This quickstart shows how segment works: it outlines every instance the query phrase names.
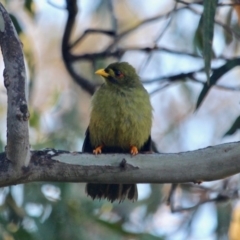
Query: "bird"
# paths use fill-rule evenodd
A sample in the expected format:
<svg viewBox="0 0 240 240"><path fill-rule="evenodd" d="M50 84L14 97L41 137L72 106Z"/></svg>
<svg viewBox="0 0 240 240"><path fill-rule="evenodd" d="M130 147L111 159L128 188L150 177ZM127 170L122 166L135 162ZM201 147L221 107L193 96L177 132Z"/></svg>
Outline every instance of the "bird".
<svg viewBox="0 0 240 240"><path fill-rule="evenodd" d="M92 98L91 105L90 122L85 134L85 138L83 143L82 152L95 154L108 153L129 153L134 156L140 152L144 153L151 152L151 141L152 113L152 108L149 95L140 80L135 68L126 62L113 62L104 69L98 70L94 73L104 78L104 82L94 94ZM86 183L85 192L93 199L106 199L111 202L117 201L121 202L125 199L136 201L138 197L137 184L110 184Z"/></svg>

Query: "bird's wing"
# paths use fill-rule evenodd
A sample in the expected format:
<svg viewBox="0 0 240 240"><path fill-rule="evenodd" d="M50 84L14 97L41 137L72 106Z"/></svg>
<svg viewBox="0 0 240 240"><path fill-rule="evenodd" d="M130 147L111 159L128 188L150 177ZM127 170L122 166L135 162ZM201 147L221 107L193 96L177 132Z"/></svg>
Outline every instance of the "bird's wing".
<svg viewBox="0 0 240 240"><path fill-rule="evenodd" d="M152 143L151 136L150 134L148 139L144 144L139 151L140 152L151 152L152 150Z"/></svg>
<svg viewBox="0 0 240 240"><path fill-rule="evenodd" d="M85 137L82 149L82 152L87 152L92 153L94 149L92 145L91 146L90 138L89 127L88 127L85 133Z"/></svg>

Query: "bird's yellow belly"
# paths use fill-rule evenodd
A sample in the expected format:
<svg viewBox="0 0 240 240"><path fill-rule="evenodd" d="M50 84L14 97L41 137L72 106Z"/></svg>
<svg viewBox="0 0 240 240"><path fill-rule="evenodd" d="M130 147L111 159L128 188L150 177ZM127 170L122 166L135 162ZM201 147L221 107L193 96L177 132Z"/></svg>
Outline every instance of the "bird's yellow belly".
<svg viewBox="0 0 240 240"><path fill-rule="evenodd" d="M96 147L102 145L110 147L120 147L127 150L132 146L136 146L137 148L141 148L147 140L150 134L151 122L151 116L147 117L142 114L140 109L132 109L131 107L127 108L125 105L124 111L120 108L114 109L109 113L105 115L102 110L98 112L94 111L95 115L90 124L90 140L93 146Z"/></svg>
<svg viewBox="0 0 240 240"><path fill-rule="evenodd" d="M152 109L147 92L143 89L136 89L122 92L118 90L114 92L101 88L94 97L93 102L89 127L90 140L93 147L97 147L103 145L110 147L119 147L126 151L132 146L136 146L139 150L148 139L150 135L152 120Z"/></svg>

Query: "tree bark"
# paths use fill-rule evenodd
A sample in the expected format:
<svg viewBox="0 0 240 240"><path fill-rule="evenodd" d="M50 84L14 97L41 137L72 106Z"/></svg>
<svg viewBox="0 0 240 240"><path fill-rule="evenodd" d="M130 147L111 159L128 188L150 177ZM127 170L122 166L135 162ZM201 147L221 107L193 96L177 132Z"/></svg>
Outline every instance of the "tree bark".
<svg viewBox="0 0 240 240"><path fill-rule="evenodd" d="M24 167L19 171L15 171L10 161L6 159L5 153L0 154L0 187L37 181L74 182L109 183L174 183L210 181L221 179L240 172L240 151L239 142L234 143L229 143L189 152L166 154L140 154L133 157L129 154L101 154L96 156L92 154L74 153L70 153L66 151L59 151L52 149L48 149L40 151L33 151L30 163L28 167Z"/></svg>
<svg viewBox="0 0 240 240"><path fill-rule="evenodd" d="M8 103L7 112L7 138L6 157L12 162L14 167L17 169L24 165L27 165L30 159L28 125L29 113L26 99L25 94L25 81L26 75L24 63L24 60L21 43L19 40L17 33L8 14L0 2L0 43L4 61L5 67L3 75L4 75L4 84L7 90Z"/></svg>

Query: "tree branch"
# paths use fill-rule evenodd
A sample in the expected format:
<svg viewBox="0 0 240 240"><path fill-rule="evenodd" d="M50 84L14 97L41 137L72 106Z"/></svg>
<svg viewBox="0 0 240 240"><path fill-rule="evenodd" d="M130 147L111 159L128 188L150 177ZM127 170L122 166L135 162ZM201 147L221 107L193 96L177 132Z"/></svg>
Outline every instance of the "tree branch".
<svg viewBox="0 0 240 240"><path fill-rule="evenodd" d="M67 69L70 74L73 78L76 83L78 84L91 95L93 94L96 88L96 86L91 82L87 79L80 75L76 72L72 63L72 55L70 51L71 47L70 40L71 35L74 25L76 16L78 11L77 6L76 0L66 0L66 8L68 12L68 16L66 24L62 42L62 53L64 62Z"/></svg>
<svg viewBox="0 0 240 240"><path fill-rule="evenodd" d="M122 57L123 54L129 51L136 51L149 53L156 52L166 52L171 54L189 56L189 57L198 58L203 58L197 54L185 52L166 48L155 45L156 46L150 47L131 47L119 48L114 51L104 51L106 50L96 53L86 53L78 55L72 55L71 57L71 61L86 60L92 60L92 61L97 58L116 57L116 58L121 57ZM214 59L221 59L226 60L226 58L220 56L220 57Z"/></svg>
<svg viewBox="0 0 240 240"><path fill-rule="evenodd" d="M25 79L26 75L23 56L22 47L17 34L14 28L10 18L8 14L0 2L0 43L4 61L5 66L4 73L4 84L7 90L8 101L7 118L7 146L6 150L7 158L12 162L15 167L19 168L25 164L26 166L30 160L29 151L29 142L28 123L29 115L28 108L25 95Z"/></svg>
<svg viewBox="0 0 240 240"><path fill-rule="evenodd" d="M14 171L11 162L7 160L4 153L0 154L0 187L16 184L37 181L75 182L110 183L177 183L190 182L211 181L221 179L240 172L240 151L239 142L234 143L229 143L203 149L188 152L169 154L140 154L134 157L128 154L101 154L96 156L92 154L75 153L71 153L64 151L57 151L53 149L48 149L41 151L33 151L30 163L28 167L24 167L21 172Z"/></svg>
<svg viewBox="0 0 240 240"><path fill-rule="evenodd" d="M151 79L144 79L143 78L142 83L147 84L158 82L165 80L167 80L173 82L178 81L182 79L190 78L194 76L194 74L202 72L205 69L201 68L200 69L192 71L185 73L181 73L173 75L163 76L158 77Z"/></svg>

